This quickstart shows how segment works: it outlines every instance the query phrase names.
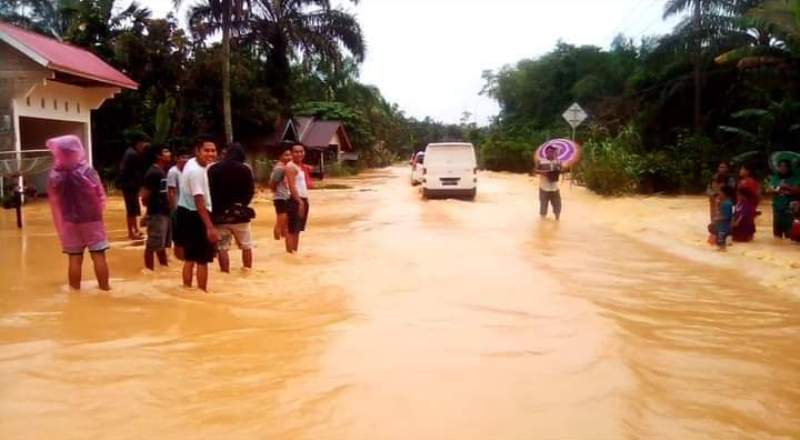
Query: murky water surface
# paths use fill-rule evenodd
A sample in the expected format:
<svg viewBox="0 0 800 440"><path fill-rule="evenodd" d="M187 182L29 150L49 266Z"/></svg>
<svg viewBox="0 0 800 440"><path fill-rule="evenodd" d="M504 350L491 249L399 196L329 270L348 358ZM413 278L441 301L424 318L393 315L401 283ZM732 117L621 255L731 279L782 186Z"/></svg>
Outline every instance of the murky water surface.
<svg viewBox="0 0 800 440"><path fill-rule="evenodd" d="M535 187L527 177L493 174L483 176L477 202L421 201L399 167L354 179L354 190L313 192L312 222L300 255L287 257L271 238L272 209L266 199L258 202L256 270L211 275L211 295L181 289L178 264L153 274L142 271L141 248L125 243L121 202L113 201L107 220L115 246L109 254L114 291L105 296L92 288L90 266L84 267L85 292L71 295L65 289L66 260L60 252L44 203L28 208L26 233L16 232L10 211L0 215L0 439L276 438L297 439L662 439L791 439L800 437L800 299L734 270L720 257L685 259L659 246L619 234L599 217L626 217L626 213L579 190L564 189L566 212L561 224L537 220Z"/></svg>

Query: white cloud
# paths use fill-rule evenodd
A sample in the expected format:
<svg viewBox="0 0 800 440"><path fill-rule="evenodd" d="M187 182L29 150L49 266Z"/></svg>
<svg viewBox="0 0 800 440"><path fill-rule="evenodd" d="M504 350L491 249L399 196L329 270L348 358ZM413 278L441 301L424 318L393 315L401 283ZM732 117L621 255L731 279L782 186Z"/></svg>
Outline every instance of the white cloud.
<svg viewBox="0 0 800 440"><path fill-rule="evenodd" d="M367 59L362 67L362 80L377 85L388 99L398 103L409 115L419 117L429 116L447 122L457 122L465 110L476 115L481 123L498 112L496 102L477 95L483 85L481 74L484 69L496 69L524 58L534 57L549 51L559 39L572 44L590 44L607 47L615 35L621 32L633 37L666 32L675 23L661 20L664 0L363 0L357 5L341 0L339 4L357 14L365 35L368 47ZM141 0L142 4L152 9L158 17L172 10L172 0Z"/></svg>

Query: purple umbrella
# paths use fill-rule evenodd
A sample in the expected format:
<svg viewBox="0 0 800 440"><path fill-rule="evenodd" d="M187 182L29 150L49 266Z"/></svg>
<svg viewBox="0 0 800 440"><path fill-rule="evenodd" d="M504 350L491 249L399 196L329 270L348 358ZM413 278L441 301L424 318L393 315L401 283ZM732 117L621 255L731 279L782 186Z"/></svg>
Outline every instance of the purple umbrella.
<svg viewBox="0 0 800 440"><path fill-rule="evenodd" d="M581 145L569 139L554 139L548 141L543 144L536 150L535 157L537 162L547 159L546 154L546 150L551 147L556 148L557 151L556 156L557 160L566 166L571 166L576 164L581 158Z"/></svg>

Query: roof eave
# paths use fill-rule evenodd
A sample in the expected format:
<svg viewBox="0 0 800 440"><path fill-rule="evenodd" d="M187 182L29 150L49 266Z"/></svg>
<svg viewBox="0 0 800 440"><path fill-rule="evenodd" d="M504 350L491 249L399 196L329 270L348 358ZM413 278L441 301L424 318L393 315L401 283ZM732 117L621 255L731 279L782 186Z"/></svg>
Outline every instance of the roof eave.
<svg viewBox="0 0 800 440"><path fill-rule="evenodd" d="M47 68L71 75L88 79L113 86L119 87L131 90L137 90L139 85L139 84L132 80L128 83L121 82L99 77L82 72L76 71L72 69L52 63L48 63Z"/></svg>

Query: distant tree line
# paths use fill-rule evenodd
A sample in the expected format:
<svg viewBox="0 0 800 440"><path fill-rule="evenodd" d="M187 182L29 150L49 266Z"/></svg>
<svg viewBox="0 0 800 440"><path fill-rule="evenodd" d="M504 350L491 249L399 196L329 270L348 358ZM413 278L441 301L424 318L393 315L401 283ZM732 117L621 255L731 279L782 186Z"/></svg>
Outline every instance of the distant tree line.
<svg viewBox="0 0 800 440"><path fill-rule="evenodd" d="M96 165L109 177L115 172L117 162L126 147L126 133L145 131L157 142L175 147L188 145L195 134L208 133L239 140L268 137L279 118L300 115L343 120L366 166L385 165L429 142L462 135L461 127L407 117L399 107L385 99L378 88L359 82L359 65L368 54L358 21L351 13L330 6L326 0L205 0L188 6L186 31L173 13L162 19L152 17L151 11L135 3L121 10L116 0L5 0L0 3L0 19L91 50L141 84L138 91L124 91L93 114L93 126ZM226 127L225 101L230 101L230 128Z"/></svg>
<svg viewBox="0 0 800 440"><path fill-rule="evenodd" d="M528 171L531 150L547 138L570 135L570 130L560 115L572 102L578 101L592 117L578 132L578 139L584 143L585 158L576 175L592 188L606 194L628 191L695 191L703 188L718 160L740 159L766 165L766 155L775 150L799 150L800 135L800 0L669 0L664 15L668 16L685 12L685 17L668 36L643 38L639 43L620 35L607 50L592 46L575 46L560 42L550 53L497 70L484 72L485 86L482 93L497 100L502 110L488 131L481 148L484 165L492 169Z"/></svg>

